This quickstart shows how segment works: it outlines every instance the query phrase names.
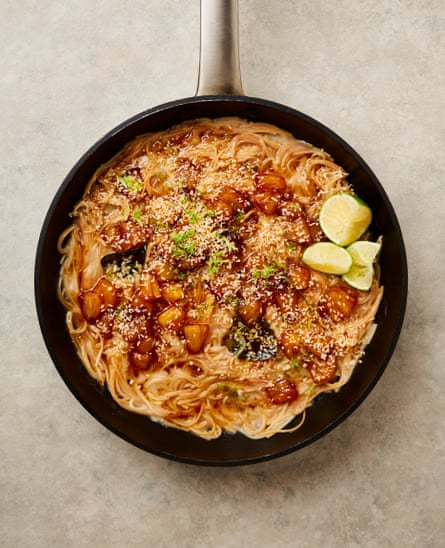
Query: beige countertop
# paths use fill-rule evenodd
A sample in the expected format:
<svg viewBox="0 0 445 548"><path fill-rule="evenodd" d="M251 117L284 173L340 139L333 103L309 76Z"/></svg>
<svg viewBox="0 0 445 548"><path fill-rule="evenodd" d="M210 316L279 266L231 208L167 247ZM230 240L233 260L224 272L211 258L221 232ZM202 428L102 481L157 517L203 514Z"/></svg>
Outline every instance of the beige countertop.
<svg viewBox="0 0 445 548"><path fill-rule="evenodd" d="M444 546L445 469L444 448L445 335L444 190L445 156L445 9L443 1L352 1L240 0L241 63L245 93L283 103L309 114L337 132L363 156L380 179L396 210L405 239L410 273L409 295L404 327L396 350L381 380L363 404L335 430L303 450L276 460L237 468L205 468L168 461L141 451L107 431L84 410L59 378L43 343L34 307L33 280L35 248L45 213L65 174L90 145L121 121L152 106L194 94L198 66L199 8L198 0L38 2L0 2L0 107L2 125L0 154L1 232L0 293L1 389L0 428L0 545L6 547L131 547L153 546L204 547L208 546L437 547Z"/></svg>

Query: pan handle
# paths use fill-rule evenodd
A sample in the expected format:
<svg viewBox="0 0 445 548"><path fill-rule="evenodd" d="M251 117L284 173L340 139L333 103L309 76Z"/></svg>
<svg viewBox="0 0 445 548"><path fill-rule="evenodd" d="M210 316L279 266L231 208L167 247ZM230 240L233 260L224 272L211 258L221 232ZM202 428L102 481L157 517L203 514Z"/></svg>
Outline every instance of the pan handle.
<svg viewBox="0 0 445 548"><path fill-rule="evenodd" d="M239 56L238 21L238 0L201 0L200 33L200 57L196 96L225 94L232 95L244 95L241 79Z"/></svg>

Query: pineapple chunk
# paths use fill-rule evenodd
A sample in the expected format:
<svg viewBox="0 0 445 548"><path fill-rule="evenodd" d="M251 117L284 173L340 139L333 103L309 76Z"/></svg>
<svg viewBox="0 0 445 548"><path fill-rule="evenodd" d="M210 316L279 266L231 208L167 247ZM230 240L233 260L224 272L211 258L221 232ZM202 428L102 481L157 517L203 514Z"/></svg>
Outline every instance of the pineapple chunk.
<svg viewBox="0 0 445 548"><path fill-rule="evenodd" d="M184 333L186 340L187 347L191 353L199 353L202 349L205 343L209 330L209 326L206 324L190 324L185 326L184 327Z"/></svg>
<svg viewBox="0 0 445 548"><path fill-rule="evenodd" d="M183 324L185 314L183 308L177 305L171 305L160 313L158 317L158 322L163 328L168 329L175 332L179 331Z"/></svg>
<svg viewBox="0 0 445 548"><path fill-rule="evenodd" d="M163 286L161 290L162 297L170 303L178 301L184 298L184 293L181 283L171 283Z"/></svg>

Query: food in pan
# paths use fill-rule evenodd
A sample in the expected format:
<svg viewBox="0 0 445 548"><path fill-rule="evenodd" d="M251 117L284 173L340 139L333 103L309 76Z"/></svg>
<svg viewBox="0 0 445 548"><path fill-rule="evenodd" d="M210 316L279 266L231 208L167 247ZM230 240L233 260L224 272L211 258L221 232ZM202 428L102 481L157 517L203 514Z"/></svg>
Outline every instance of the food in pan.
<svg viewBox="0 0 445 548"><path fill-rule="evenodd" d="M300 427L307 409L319 394L338 390L348 381L375 329L375 317L382 295L377 260L380 242L370 242L371 211L353 192L344 170L325 152L272 125L233 118L188 121L170 129L138 137L94 174L72 213L72 224L58 239L62 259L58 295L65 308L67 326L83 365L123 408L207 439L238 431L251 438L263 438Z"/></svg>

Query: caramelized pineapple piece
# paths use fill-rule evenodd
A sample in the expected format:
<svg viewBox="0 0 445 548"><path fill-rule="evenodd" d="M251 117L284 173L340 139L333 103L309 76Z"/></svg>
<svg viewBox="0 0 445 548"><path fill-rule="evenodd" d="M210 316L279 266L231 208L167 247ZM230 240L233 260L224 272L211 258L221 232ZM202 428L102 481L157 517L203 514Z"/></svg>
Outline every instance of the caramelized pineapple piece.
<svg viewBox="0 0 445 548"><path fill-rule="evenodd" d="M275 192L282 193L286 191L287 185L285 179L280 175L276 173L272 172L267 172L265 173L260 173L256 174L255 179L255 183L258 190L262 192Z"/></svg>
<svg viewBox="0 0 445 548"><path fill-rule="evenodd" d="M281 335L280 340L280 344L283 351L286 356L290 359L294 358L303 348L303 341L300 335L295 331L289 330L285 330Z"/></svg>
<svg viewBox="0 0 445 548"><path fill-rule="evenodd" d="M157 319L160 326L171 331L178 332L181 328L183 324L185 315L183 308L177 305L171 305L160 313Z"/></svg>
<svg viewBox="0 0 445 548"><path fill-rule="evenodd" d="M274 192L264 192L262 193L258 193L254 196L253 201L264 214L269 215L273 215L276 211L278 207L280 202L280 198L278 194Z"/></svg>
<svg viewBox="0 0 445 548"><path fill-rule="evenodd" d="M342 321L350 317L357 303L357 299L358 299L356 290L351 287L341 284L330 286L319 300L318 307L319 310L322 315L328 315L334 322Z"/></svg>
<svg viewBox="0 0 445 548"><path fill-rule="evenodd" d="M199 353L204 346L209 330L209 326L206 324L190 324L184 326L184 333L188 350L193 353Z"/></svg>
<svg viewBox="0 0 445 548"><path fill-rule="evenodd" d="M135 374L138 374L139 370L147 370L153 358L154 350L154 338L149 336L145 338L136 343L129 353L129 360Z"/></svg>
<svg viewBox="0 0 445 548"><path fill-rule="evenodd" d="M227 203L222 200L218 199L214 199L206 201L206 206L209 210L214 211L217 216L224 218L222 219L228 220L232 219L235 215L236 211L232 207L230 203Z"/></svg>
<svg viewBox="0 0 445 548"><path fill-rule="evenodd" d="M310 279L311 274L309 269L304 266L300 264L291 263L288 268L288 276L291 282L293 287L298 290L302 290L307 289Z"/></svg>
<svg viewBox="0 0 445 548"><path fill-rule="evenodd" d="M165 282L172 281L176 280L178 275L177 271L173 265L167 262L163 262L155 265L153 269L156 276L156 279L160 282Z"/></svg>
<svg viewBox="0 0 445 548"><path fill-rule="evenodd" d="M157 280L153 273L149 272L144 274L141 280L141 285L139 289L139 293L142 299L148 302L152 302L161 297L161 290Z"/></svg>
<svg viewBox="0 0 445 548"><path fill-rule="evenodd" d="M162 297L170 303L178 301L184 298L184 291L180 283L170 283L163 286L161 290Z"/></svg>
<svg viewBox="0 0 445 548"><path fill-rule="evenodd" d="M93 291L86 291L80 295L81 305L82 310L83 314L87 321L91 322L97 318L100 314L102 310L102 302L99 294Z"/></svg>
<svg viewBox="0 0 445 548"><path fill-rule="evenodd" d="M280 309L281 314L286 317L288 321L296 320L298 312L298 308L300 297L298 293L295 289L283 289L285 290L275 291L274 298L276 303Z"/></svg>
<svg viewBox="0 0 445 548"><path fill-rule="evenodd" d="M286 227L284 231L284 235L286 239L292 242L300 244L310 244L312 241L312 237L309 226L304 216L300 215L292 221L288 221Z"/></svg>
<svg viewBox="0 0 445 548"><path fill-rule="evenodd" d="M279 405L287 403L294 401L298 398L298 390L294 382L288 379L284 378L279 378L273 385L266 388L266 392L268 397L273 404Z"/></svg>
<svg viewBox="0 0 445 548"><path fill-rule="evenodd" d="M335 359L331 354L326 360L322 360L312 361L308 363L307 367L315 384L325 384L332 381L335 377L337 369Z"/></svg>
<svg viewBox="0 0 445 548"><path fill-rule="evenodd" d="M256 322L259 318L263 316L264 311L264 307L260 300L255 300L249 299L241 304L238 310L238 312L244 323L251 325Z"/></svg>
<svg viewBox="0 0 445 548"><path fill-rule="evenodd" d="M107 279L102 277L99 280L94 290L98 293L101 299L102 303L105 308L110 307L115 307L117 303L117 292L112 283Z"/></svg>
<svg viewBox="0 0 445 548"><path fill-rule="evenodd" d="M247 211L250 207L250 201L240 192L236 190L231 187L224 186L218 195L218 200L223 202L231 206L235 213L242 211L243 212Z"/></svg>
<svg viewBox="0 0 445 548"><path fill-rule="evenodd" d="M112 283L102 276L98 281L93 288L82 292L81 293L79 298L83 313L87 321L94 321L105 310L110 307L115 307L118 300L117 292Z"/></svg>

